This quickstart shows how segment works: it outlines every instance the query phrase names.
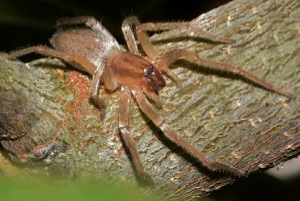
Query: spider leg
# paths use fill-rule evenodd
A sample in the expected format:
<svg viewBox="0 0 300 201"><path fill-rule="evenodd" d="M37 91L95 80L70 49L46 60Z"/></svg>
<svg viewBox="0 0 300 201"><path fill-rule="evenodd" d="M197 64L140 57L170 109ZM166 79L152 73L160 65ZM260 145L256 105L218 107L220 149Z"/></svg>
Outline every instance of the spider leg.
<svg viewBox="0 0 300 201"><path fill-rule="evenodd" d="M57 20L56 25L56 26L61 27L59 26L74 25L84 24L89 27L95 31L100 32L104 29L106 30L101 23L94 18L95 17L85 16L78 16L80 17L66 18L62 18Z"/></svg>
<svg viewBox="0 0 300 201"><path fill-rule="evenodd" d="M141 86L143 92L146 96L149 100L150 98L151 103L153 103L154 104L157 109L158 107L158 109L162 107L163 103L163 102L160 97L160 96L152 92L149 92L145 87Z"/></svg>
<svg viewBox="0 0 300 201"><path fill-rule="evenodd" d="M231 167L225 164L213 161L207 157L202 153L195 148L178 135L174 130L172 130L162 117L155 110L150 104L147 100L145 96L139 89L134 89L136 90L132 90L132 92L139 106L142 110L153 122L156 126L160 128L168 139L178 145L188 153L196 159L200 161L205 167L213 171L220 170L222 170L238 176L243 175L244 173L233 167Z"/></svg>
<svg viewBox="0 0 300 201"><path fill-rule="evenodd" d="M59 59L55 58L41 58L39 59L38 59L31 61L27 63L30 66L41 66L45 65L49 66L53 66L61 68L65 68L66 66L66 64Z"/></svg>
<svg viewBox="0 0 300 201"><path fill-rule="evenodd" d="M52 49L48 47L42 46L34 46L10 53L9 58L13 59L27 54L36 52L42 55L54 57L59 59L82 71L88 72L91 75L93 75L92 83L90 92L90 96L93 101L100 110L100 117L103 118L105 113L104 109L105 109L104 103L99 99L98 95L100 80L100 78L103 72L104 64L99 67L96 66L92 63L83 57L70 54Z"/></svg>
<svg viewBox="0 0 300 201"><path fill-rule="evenodd" d="M90 97L94 104L99 108L100 114L100 119L103 119L105 115L105 111L106 107L102 100L100 99L98 95L100 84L100 80L103 73L104 67L103 63L100 67L98 67L93 75L90 91Z"/></svg>
<svg viewBox="0 0 300 201"><path fill-rule="evenodd" d="M121 87L121 98L120 102L119 121L119 127L122 137L127 149L129 152L135 169L139 180L144 183L144 182L152 184L153 182L151 178L144 170L136 149L133 138L131 136L129 130L129 107L131 96L131 91L126 87Z"/></svg>
<svg viewBox="0 0 300 201"><path fill-rule="evenodd" d="M133 16L125 19L122 25L122 30L130 52L134 53L138 52L137 43L134 36L133 30L133 26L135 26L135 30L137 35L138 40L140 43L143 49L147 55L150 59L154 59L157 54L157 52L155 48L152 44L149 37L146 32L148 30L140 30L140 28L138 32L138 29L140 26L141 25L137 17Z"/></svg>
<svg viewBox="0 0 300 201"><path fill-rule="evenodd" d="M168 74L170 71L168 68L173 62L179 59L185 59L191 62L207 68L223 71L232 73L245 78L258 85L264 88L290 98L296 98L293 94L282 89L274 87L274 86L267 82L259 78L247 71L239 67L228 64L218 62L208 59L202 57L198 55L188 51L184 50L173 50L164 55L163 57L156 61L156 66L157 66L159 70L163 71ZM173 79L179 79L177 76Z"/></svg>
<svg viewBox="0 0 300 201"><path fill-rule="evenodd" d="M132 17L127 19L136 25L136 34L139 41L144 50L149 57L150 59L154 59L156 57L157 53L156 49L155 49L150 40L150 39L147 34L146 31L163 31L175 29L186 30L190 32L190 36L195 37L195 36L204 38L214 42L227 43L232 43L235 41L229 38L221 37L220 37L213 35L201 29L194 26L189 22L177 22L155 23L144 23L140 24L135 22L138 21L136 17Z"/></svg>
<svg viewBox="0 0 300 201"><path fill-rule="evenodd" d="M137 27L140 23L137 17L129 17L124 20L122 24L122 31L127 44L128 48L130 52L136 54L140 54L138 50L137 42L136 42L133 30L132 29L133 26Z"/></svg>
<svg viewBox="0 0 300 201"><path fill-rule="evenodd" d="M67 63L81 71L87 72L92 75L93 75L97 67L92 63L83 57L82 56L78 56L63 52L44 46L34 46L32 47L26 48L12 52L9 54L9 58L12 59L26 55L32 53L37 53L45 56L49 56L61 59L62 60Z"/></svg>
<svg viewBox="0 0 300 201"><path fill-rule="evenodd" d="M137 46L135 38L132 30L132 26L135 26L135 30L138 40L140 43L143 49L147 55L150 59L154 59L156 57L157 53L156 49L155 48L152 44L149 37L146 32L148 30L142 30L139 28L141 25L137 17L133 16L125 19L123 23L122 28L124 35L125 38L128 45L129 50L131 45L131 44L135 44L135 46ZM132 47L133 51L137 51L137 47Z"/></svg>
<svg viewBox="0 0 300 201"><path fill-rule="evenodd" d="M61 27L59 26L72 25L85 24L91 28L97 26L97 22L98 22L94 17L88 16L78 16L80 17L63 18L58 19L56 22L56 26Z"/></svg>

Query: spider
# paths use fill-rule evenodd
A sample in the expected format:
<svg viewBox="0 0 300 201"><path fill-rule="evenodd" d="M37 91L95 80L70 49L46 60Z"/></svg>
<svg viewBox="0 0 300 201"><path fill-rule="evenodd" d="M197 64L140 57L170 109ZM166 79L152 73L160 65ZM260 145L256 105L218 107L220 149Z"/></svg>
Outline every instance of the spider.
<svg viewBox="0 0 300 201"><path fill-rule="evenodd" d="M194 36L198 36L214 42L225 43L230 44L234 42L233 39L215 36L200 29L187 22L145 23L141 24L136 17L130 17L125 19L121 27L126 41L129 52L121 46L105 27L93 17L83 16L82 17L68 18L57 20L57 26L61 28L53 35L50 41L54 49L44 46L35 46L23 49L10 53L10 58L13 59L31 53L38 53L42 55L57 58L79 70L89 73L92 77L90 92L90 97L92 101L100 110L101 115L103 118L105 106L98 96L98 92L100 84L104 85L106 90L113 91L120 88L121 92L119 114L119 128L123 141L131 156L132 162L137 178L142 181L152 181L151 177L146 173L141 162L135 147L134 141L130 134L129 125L129 107L130 101L133 96L138 106L163 133L171 141L179 146L190 155L197 160L205 167L211 171L224 171L236 175L245 175L242 171L223 163L214 161L210 159L185 140L175 131L168 125L164 118L159 115L153 105L158 107L162 104L158 92L167 85L162 75L166 73L179 87L181 83L178 76L168 68L175 61L179 59L184 59L196 64L202 66L239 75L264 88L293 99L294 95L284 90L274 87L270 84L239 67L228 64L219 63L202 57L192 52L181 49L172 50L164 55L159 57L156 49L152 44L147 34L147 31L163 31L175 29L182 29L188 31ZM138 51L138 43L140 44L146 55L145 57ZM70 27L72 25L85 25L84 28L76 27L78 28Z"/></svg>

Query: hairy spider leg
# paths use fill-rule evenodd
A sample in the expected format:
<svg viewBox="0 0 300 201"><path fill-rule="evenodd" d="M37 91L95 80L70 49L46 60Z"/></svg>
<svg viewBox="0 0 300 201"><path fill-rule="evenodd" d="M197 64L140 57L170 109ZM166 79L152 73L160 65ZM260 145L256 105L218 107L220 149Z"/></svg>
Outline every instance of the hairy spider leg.
<svg viewBox="0 0 300 201"><path fill-rule="evenodd" d="M93 29L94 27L99 26L96 24L100 23L93 17L89 16L78 16L80 17L68 18L61 18L56 21L56 25L57 27L69 25L86 24L88 26Z"/></svg>
<svg viewBox="0 0 300 201"><path fill-rule="evenodd" d="M65 63L61 60L56 58L52 58L46 57L48 58L42 58L36 59L27 63L30 66L42 66L46 64L49 66L54 66L60 68L65 68L67 67L66 63Z"/></svg>
<svg viewBox="0 0 300 201"><path fill-rule="evenodd" d="M129 17L124 20L122 24L122 31L128 47L129 51L132 53L140 55L140 51L139 53L137 43L136 41L133 30L133 26L137 26L141 23L139 21L136 17Z"/></svg>
<svg viewBox="0 0 300 201"><path fill-rule="evenodd" d="M99 108L100 112L100 119L103 119L105 115L106 106L103 101L99 98L98 94L99 94L100 83L101 77L103 73L105 67L106 66L102 63L96 70L94 74L93 75L90 91L90 97L91 99L98 108Z"/></svg>
<svg viewBox="0 0 300 201"><path fill-rule="evenodd" d="M93 76L92 81L92 83L90 91L90 97L91 99L96 105L100 110L100 117L103 118L105 113L105 105L99 97L98 98L99 86L100 78L103 72L104 66L103 64L99 67L96 66L88 60L81 56L78 56L55 50L45 46L34 46L10 53L9 57L12 59L23 56L24 55L32 53L38 53L45 56L49 56L53 57L58 58L81 71L88 72L89 74Z"/></svg>
<svg viewBox="0 0 300 201"><path fill-rule="evenodd" d="M154 182L153 181L149 175L145 172L142 164L138 155L133 138L132 137L129 130L129 108L131 97L131 92L129 88L127 87L121 87L121 97L120 101L119 118L119 128L124 142L126 147L130 154L134 167L136 171L138 180L144 183L150 184Z"/></svg>
<svg viewBox="0 0 300 201"><path fill-rule="evenodd" d="M157 60L156 64L159 70L163 71L167 71L168 67L175 61L179 59L185 59L200 66L207 67L211 69L213 69L232 73L247 79L256 84L266 89L277 93L284 96L291 98L296 98L293 94L282 89L274 87L274 86L267 82L259 78L245 70L239 67L235 66L229 64L221 63L208 59L202 57L198 55L188 51L184 50L174 50L167 53L161 58ZM175 81L179 80L179 78L175 74L176 78Z"/></svg>
<svg viewBox="0 0 300 201"><path fill-rule="evenodd" d="M134 25L137 38L146 54L150 59L154 59L157 55L157 51L152 44L149 37L146 32L147 31L163 31L175 29L186 30L190 32L192 36L196 36L204 38L215 42L228 43L232 43L235 41L229 38L221 37L220 37L213 35L201 29L194 26L189 22L177 22L155 23L144 23L140 24L139 19L138 21L137 17L133 16L128 18L124 21L125 25L128 25L128 27L132 27L132 25ZM131 42L132 41L134 37L133 33L129 33Z"/></svg>
<svg viewBox="0 0 300 201"><path fill-rule="evenodd" d="M97 68L95 65L83 57L56 50L53 49L45 46L34 46L32 47L26 48L12 52L8 55L10 59L14 59L31 53L37 53L45 56L49 56L53 57L58 58L69 64L77 69L81 71L87 72L91 75L94 74L94 73Z"/></svg>
<svg viewBox="0 0 300 201"><path fill-rule="evenodd" d="M180 137L178 133L171 129L169 126L161 116L155 110L147 100L144 94L142 93L141 93L139 89L133 89L132 92L139 106L142 110L151 120L157 127L161 129L167 138L174 143L178 145L184 150L196 159L200 161L203 165L204 166L210 170L215 171L219 171L223 170L230 173L234 175L240 176L244 175L244 173L235 168L222 163L212 161L194 147L187 142L182 138Z"/></svg>
<svg viewBox="0 0 300 201"><path fill-rule="evenodd" d="M93 17L87 16L79 16L81 17L70 18L66 18L58 19L57 22L57 27L69 25L84 24L89 27L94 31L103 37L104 39L113 41L113 44L117 44L119 46L118 42L116 40L106 28L98 21Z"/></svg>

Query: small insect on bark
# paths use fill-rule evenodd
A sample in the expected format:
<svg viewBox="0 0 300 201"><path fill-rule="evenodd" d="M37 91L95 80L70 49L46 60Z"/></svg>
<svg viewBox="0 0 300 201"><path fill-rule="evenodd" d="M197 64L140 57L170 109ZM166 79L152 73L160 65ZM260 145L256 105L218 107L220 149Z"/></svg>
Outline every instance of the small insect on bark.
<svg viewBox="0 0 300 201"><path fill-rule="evenodd" d="M174 29L179 29L188 31L194 35L216 42L230 44L234 42L233 39L215 36L202 30L188 22L146 23L141 24L136 17L130 17L125 19L121 27L127 44L128 51L121 47L116 40L106 29L102 24L92 17L77 17L58 20L57 25L60 29L49 39L54 49L44 46L35 46L23 49L10 53L10 58L13 59L34 52L46 56L57 58L79 70L89 73L92 77L92 82L90 92L90 97L93 102L100 110L102 118L104 116L105 108L104 104L98 96L99 86L102 83L107 90L112 91L120 87L121 92L119 114L119 129L124 142L131 156L134 168L139 181L153 182L151 178L145 171L136 149L129 127L129 109L130 99L133 97L144 114L148 116L153 122L164 134L168 139L179 146L185 151L201 163L203 166L212 171L224 171L238 176L245 174L236 168L223 163L214 161L210 159L181 137L179 133L173 130L168 124L165 119L158 114L154 106L161 106L161 101L159 95L159 91L166 86L164 74L170 77L180 86L180 78L168 68L173 62L179 59L185 59L200 66L204 66L212 69L229 72L245 78L258 85L266 89L290 98L294 98L294 95L284 90L275 87L263 80L237 66L221 63L204 58L199 55L189 51L181 49L175 49L159 57L156 49L152 44L147 34L147 31L164 31ZM69 25L85 24L86 28L74 28ZM145 56L140 53L137 44L139 43L146 54Z"/></svg>

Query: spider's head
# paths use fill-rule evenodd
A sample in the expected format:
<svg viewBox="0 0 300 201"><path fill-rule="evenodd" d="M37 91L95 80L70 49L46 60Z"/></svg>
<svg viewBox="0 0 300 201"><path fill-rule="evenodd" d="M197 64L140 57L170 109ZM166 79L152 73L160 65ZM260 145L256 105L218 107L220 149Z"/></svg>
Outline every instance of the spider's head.
<svg viewBox="0 0 300 201"><path fill-rule="evenodd" d="M152 65L145 69L144 70L144 76L147 80L147 90L148 90L155 93L156 94L158 94L158 91L167 85L163 77L159 71L153 66Z"/></svg>

